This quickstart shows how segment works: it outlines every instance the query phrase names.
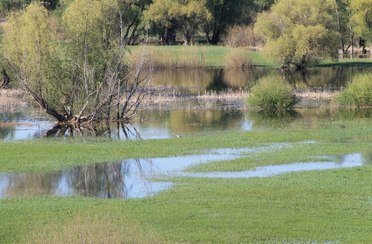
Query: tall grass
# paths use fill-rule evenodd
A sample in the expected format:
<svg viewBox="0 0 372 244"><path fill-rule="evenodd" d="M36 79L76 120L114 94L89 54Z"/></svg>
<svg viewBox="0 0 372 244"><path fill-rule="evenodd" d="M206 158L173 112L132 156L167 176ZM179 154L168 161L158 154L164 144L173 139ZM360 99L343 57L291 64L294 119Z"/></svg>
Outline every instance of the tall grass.
<svg viewBox="0 0 372 244"><path fill-rule="evenodd" d="M269 112L277 112L288 111L292 110L297 101L296 97L292 93L292 88L283 78L276 76L268 76L262 78L258 80L257 84L252 87L250 94L248 98L248 105L255 107L262 111Z"/></svg>
<svg viewBox="0 0 372 244"><path fill-rule="evenodd" d="M372 107L372 73L368 73L366 74L359 74L354 77L352 81L343 92L341 92L337 99L340 105L344 106L357 107Z"/></svg>
<svg viewBox="0 0 372 244"><path fill-rule="evenodd" d="M237 67L245 68L246 67L250 67L252 64L250 57L249 57L247 52L243 49L232 49L225 55L224 60L224 66L227 67L232 67L236 68Z"/></svg>
<svg viewBox="0 0 372 244"><path fill-rule="evenodd" d="M163 51L153 46L148 46L144 47L139 47L131 51L127 56L127 62L130 66L137 61L145 48L148 55L148 58L154 68L199 68L206 67L205 51L203 47L192 46L187 48L187 52L182 51L180 52L175 52Z"/></svg>

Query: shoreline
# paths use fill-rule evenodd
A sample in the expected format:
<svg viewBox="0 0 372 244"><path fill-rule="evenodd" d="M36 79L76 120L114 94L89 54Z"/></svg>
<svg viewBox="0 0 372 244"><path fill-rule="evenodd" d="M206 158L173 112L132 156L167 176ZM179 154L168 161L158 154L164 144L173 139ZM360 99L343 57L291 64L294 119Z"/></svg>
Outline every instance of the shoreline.
<svg viewBox="0 0 372 244"><path fill-rule="evenodd" d="M156 91L161 91L161 88L156 88L152 87L150 92L145 97L140 107L141 111L160 109L164 110L179 109L198 109L202 110L209 109L222 109L247 110L249 109L246 103L249 93L241 90L236 91L214 92L207 92L203 94L183 94L174 92L164 93L159 93ZM295 109L317 108L332 107L336 106L331 104L333 99L340 93L337 91L312 91L302 90L300 91L295 91L294 95L299 98L299 103L295 105ZM6 90L0 90L0 106L4 107L25 105L28 103L21 100L22 91L18 89L8 89Z"/></svg>

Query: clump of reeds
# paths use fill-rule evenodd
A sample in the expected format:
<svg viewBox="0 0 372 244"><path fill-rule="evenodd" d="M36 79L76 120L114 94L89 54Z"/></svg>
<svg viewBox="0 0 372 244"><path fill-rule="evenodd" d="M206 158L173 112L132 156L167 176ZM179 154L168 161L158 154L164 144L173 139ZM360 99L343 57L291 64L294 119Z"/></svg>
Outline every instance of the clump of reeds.
<svg viewBox="0 0 372 244"><path fill-rule="evenodd" d="M182 53L170 55L170 54L166 52L162 52L156 49L156 47L149 47L140 47L132 51L127 57L128 62L129 66L135 63L139 56L143 51L144 49L147 50L148 58L154 68L202 68L206 66L206 61L204 49L201 47L196 46L192 46L188 48L187 53Z"/></svg>
<svg viewBox="0 0 372 244"><path fill-rule="evenodd" d="M225 39L224 42L227 46L234 47L254 47L258 46L262 44L262 38L254 33L252 26L232 26L234 27L230 27L227 31L227 34Z"/></svg>
<svg viewBox="0 0 372 244"><path fill-rule="evenodd" d="M248 52L243 51L240 49L233 49L227 53L224 58L224 63L225 67L235 67L235 68L239 67L244 68L251 67L252 63L250 58L247 53Z"/></svg>
<svg viewBox="0 0 372 244"><path fill-rule="evenodd" d="M345 90L341 92L337 99L340 105L344 106L355 107L372 107L372 73L368 73L366 74L359 74L354 77L352 81Z"/></svg>
<svg viewBox="0 0 372 244"><path fill-rule="evenodd" d="M248 98L248 104L253 107L255 107L262 111L269 112L273 112L288 111L292 110L294 106L298 101L298 100L292 92L292 88L283 78L276 76L268 76L260 79L252 88Z"/></svg>

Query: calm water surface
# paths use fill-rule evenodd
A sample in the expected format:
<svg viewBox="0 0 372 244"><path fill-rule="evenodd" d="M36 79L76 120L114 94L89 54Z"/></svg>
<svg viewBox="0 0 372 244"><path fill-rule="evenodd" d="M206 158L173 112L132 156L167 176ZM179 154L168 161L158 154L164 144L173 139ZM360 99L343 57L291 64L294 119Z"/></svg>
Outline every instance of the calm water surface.
<svg viewBox="0 0 372 244"><path fill-rule="evenodd" d="M233 179L240 178L271 177L277 175L294 172L317 170L324 170L357 167L372 163L372 155L352 154L327 157L325 162L295 162L290 164L261 166L251 170L236 172L225 172L191 173L184 171L188 168L213 161L231 160L247 156L252 153L276 150L290 146L289 144L273 144L268 146L254 149L250 148L232 149L225 148L210 151L204 154L162 158L142 159L130 159L115 163L111 163L82 166L58 172L46 173L0 174L0 198L5 198L19 196L52 195L61 196L81 196L107 198L140 198L152 196L171 187L172 183L166 181L167 177L187 177L210 178L229 178Z"/></svg>

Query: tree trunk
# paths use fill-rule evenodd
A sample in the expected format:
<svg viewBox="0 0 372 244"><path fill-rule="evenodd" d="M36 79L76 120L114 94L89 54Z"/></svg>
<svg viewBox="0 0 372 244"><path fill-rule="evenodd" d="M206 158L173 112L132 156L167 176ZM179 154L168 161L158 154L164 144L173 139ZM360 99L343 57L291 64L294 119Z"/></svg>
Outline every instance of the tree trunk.
<svg viewBox="0 0 372 244"><path fill-rule="evenodd" d="M9 85L10 81L10 78L7 73L5 69L3 69L2 72L3 77L2 82L0 86L0 88L5 88Z"/></svg>

